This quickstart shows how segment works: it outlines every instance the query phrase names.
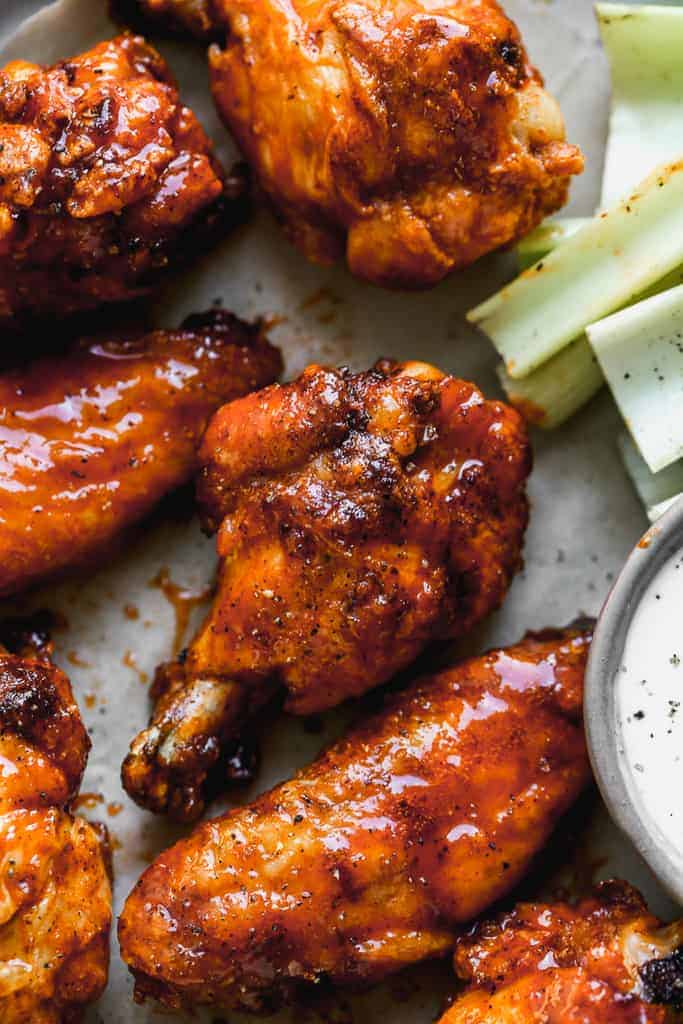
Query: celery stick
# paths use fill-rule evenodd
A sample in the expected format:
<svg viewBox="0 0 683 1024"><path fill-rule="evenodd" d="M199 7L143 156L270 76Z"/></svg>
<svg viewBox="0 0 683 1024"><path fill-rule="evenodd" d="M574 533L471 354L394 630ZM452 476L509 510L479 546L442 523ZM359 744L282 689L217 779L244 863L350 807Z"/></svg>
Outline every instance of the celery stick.
<svg viewBox="0 0 683 1024"><path fill-rule="evenodd" d="M647 510L648 517L652 523L656 522L666 512L683 496L683 494L677 494L657 505L649 507Z"/></svg>
<svg viewBox="0 0 683 1024"><path fill-rule="evenodd" d="M608 208L629 193L654 166L676 160L681 155L683 131L683 7L648 4L597 3L596 8L603 42L610 64L612 84L612 108L603 182L602 207Z"/></svg>
<svg viewBox="0 0 683 1024"><path fill-rule="evenodd" d="M682 285L648 299L587 327L586 333L630 432L651 471L657 473L683 456L683 294Z"/></svg>
<svg viewBox="0 0 683 1024"><path fill-rule="evenodd" d="M682 150L683 120L683 8L602 3L597 8L601 31L611 66L613 83L613 104L603 192L603 205L617 202L656 164L677 158ZM565 421L598 391L604 379L584 334L522 379L514 379L502 364L497 371L510 401L531 421L549 429ZM580 218L559 218L545 222L521 241L516 249L522 271L542 259L587 223ZM629 301L635 301L680 283L683 275L679 267L651 285L639 296L630 296ZM666 487L659 479L668 473L652 475L632 444L632 450L650 479ZM679 485L671 484L668 494L683 489L683 472ZM651 495L643 501L647 505L658 504L659 498Z"/></svg>
<svg viewBox="0 0 683 1024"><path fill-rule="evenodd" d="M516 251L521 271L533 265L555 248L567 238L576 233L586 222L586 218L560 218L553 220L546 220L537 228L524 237L516 247Z"/></svg>
<svg viewBox="0 0 683 1024"><path fill-rule="evenodd" d="M555 429L578 411L605 384L605 378L587 338L584 333L536 370L521 380L513 380L501 362L497 370L498 376L510 402L520 410L528 421L545 429ZM683 280L683 268L679 267L636 298L639 302L652 295L681 284Z"/></svg>
<svg viewBox="0 0 683 1024"><path fill-rule="evenodd" d="M513 380L502 363L498 368L498 376L511 404L517 408L529 422L546 429L552 429L560 425L581 408L604 385L604 378L592 349L584 334L522 380Z"/></svg>
<svg viewBox="0 0 683 1024"><path fill-rule="evenodd" d="M678 461L656 474L652 474L629 434L625 432L618 439L618 446L625 467L643 504L648 508L658 506L683 492L683 460Z"/></svg>
<svg viewBox="0 0 683 1024"><path fill-rule="evenodd" d="M505 361L508 374L516 379L526 376L580 335L588 325L616 310L683 262L683 165L682 161L659 168L648 177L628 199L590 221L543 259L490 299L469 313L468 319L479 326L493 341Z"/></svg>

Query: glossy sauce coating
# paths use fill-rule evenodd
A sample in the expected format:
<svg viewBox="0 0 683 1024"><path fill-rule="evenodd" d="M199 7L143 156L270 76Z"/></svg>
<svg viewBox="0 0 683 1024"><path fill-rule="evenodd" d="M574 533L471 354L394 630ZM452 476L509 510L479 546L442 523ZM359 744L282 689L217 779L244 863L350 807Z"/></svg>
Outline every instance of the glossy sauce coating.
<svg viewBox="0 0 683 1024"><path fill-rule="evenodd" d="M60 359L46 359L0 376L0 597L30 586L57 572L103 553L122 529L145 515L164 494L187 481L196 469L199 441L211 415L221 403L274 380L281 370L280 354L263 339L259 330L225 314L215 313L191 319L182 330L86 341Z"/></svg>
<svg viewBox="0 0 683 1024"><path fill-rule="evenodd" d="M243 182L224 178L205 133L191 111L181 103L172 75L160 55L141 38L128 35L97 45L93 50L48 68L17 60L0 71L0 322L8 322L23 314L65 314L133 297L148 290L168 264L197 250L190 229L196 232L227 211L234 219L243 206Z"/></svg>
<svg viewBox="0 0 683 1024"><path fill-rule="evenodd" d="M313 365L295 382L263 390L224 406L211 422L202 445L199 496L207 528L216 531L221 566L214 605L181 663L161 668L153 691L158 703L150 727L135 740L123 772L127 790L142 805L186 819L198 816L206 798L204 780L238 738L244 722L280 688L287 688L287 708L297 714L315 713L372 689L409 665L431 642L464 634L501 603L519 563L527 516L525 485L530 468L529 442L519 415L499 402L488 402L475 387L423 363L386 361L359 375Z"/></svg>
<svg viewBox="0 0 683 1024"><path fill-rule="evenodd" d="M478 915L519 881L563 814L582 790L590 775L581 722L582 688L589 636L581 632L550 632L528 637L518 646L463 663L417 683L389 703L385 711L354 729L310 767L250 805L205 824L156 860L130 895L120 922L121 953L136 977L139 996L149 994L174 1007L208 1004L257 1010L277 1005L301 984L327 977L340 986L373 983L411 963L450 951L459 925Z"/></svg>
<svg viewBox="0 0 683 1024"><path fill-rule="evenodd" d="M103 835L81 818L74 817L63 809L78 791L90 744L65 676L50 664L36 658L12 656L0 648L0 1020L5 1024L71 1024L81 1021L83 1007L100 996L107 982L111 917L111 892L108 851Z"/></svg>
<svg viewBox="0 0 683 1024"><path fill-rule="evenodd" d="M570 177L584 169L580 150L566 142L562 114L528 60L519 32L495 0L214 0L202 6L226 41L209 50L214 100L294 242L312 261L329 262L345 254L352 272L377 284L406 288L427 287L488 252L522 236L566 201ZM142 0L142 8L187 21L187 0Z"/></svg>
<svg viewBox="0 0 683 1024"><path fill-rule="evenodd" d="M441 1024L627 1024L665 1024L682 1018L649 1001L649 994L639 975L644 965L667 957L683 939L683 928L660 929L660 923L648 911L642 897L625 882L610 882L598 887L594 896L573 907L567 904L522 904L496 921L479 924L456 945L455 965L458 976L470 986L443 1018Z"/></svg>

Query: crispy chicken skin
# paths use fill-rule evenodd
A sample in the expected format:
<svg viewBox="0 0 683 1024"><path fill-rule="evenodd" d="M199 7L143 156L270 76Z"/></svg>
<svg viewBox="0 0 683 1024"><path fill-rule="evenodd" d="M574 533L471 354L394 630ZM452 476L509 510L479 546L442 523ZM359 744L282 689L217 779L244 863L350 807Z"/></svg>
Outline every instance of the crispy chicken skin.
<svg viewBox="0 0 683 1024"><path fill-rule="evenodd" d="M683 1005L683 923L665 928L648 912L642 897L625 882L603 883L592 897L573 907L567 904L523 904L493 922L481 923L457 943L455 959L456 974L470 986L442 1020L440 1024L663 1024L683 1019L670 1007Z"/></svg>
<svg viewBox="0 0 683 1024"><path fill-rule="evenodd" d="M198 467L197 454L202 435L211 415L222 403L275 380L281 370L280 354L263 339L260 330L219 311L190 319L182 329L83 342L61 359L46 359L0 376L0 597L43 581L48 576L104 553L124 528L147 513L165 493L187 481Z"/></svg>
<svg viewBox="0 0 683 1024"><path fill-rule="evenodd" d="M382 713L358 726L307 769L248 806L206 823L155 861L129 896L120 923L121 953L136 977L138 997L150 995L175 1008L204 1004L251 1010L267 1009L294 994L297 984L328 979L341 987L373 983L411 963L449 952L459 925L475 917L518 882L560 818L582 790L590 775L581 722L582 682L590 635L579 631L549 632L528 636L520 645L462 663L417 683L390 701Z"/></svg>
<svg viewBox="0 0 683 1024"><path fill-rule="evenodd" d="M80 817L74 817L65 809L78 791L90 744L65 676L43 658L11 655L0 647L0 912L0 1021L7 1024L78 1024L86 1005L99 998L107 982L111 917L111 890L108 849L104 835Z"/></svg>
<svg viewBox="0 0 683 1024"><path fill-rule="evenodd" d="M218 531L219 579L214 605L182 663L161 667L152 692L157 701L151 726L134 741L123 771L127 791L144 806L187 820L200 814L206 797L207 776L238 738L243 722L279 688L287 688L289 711L302 715L318 712L372 689L409 665L430 642L461 636L500 604L517 568L527 519L526 485L531 452L520 416L499 402L487 402L473 385L447 376L428 364L384 362L360 375L311 365L294 383L272 387L225 406L213 419L202 444L199 495L208 529Z"/></svg>
<svg viewBox="0 0 683 1024"><path fill-rule="evenodd" d="M212 86L217 105L283 221L289 236L311 260L327 263L345 254L352 272L377 284L407 288L427 287L486 253L522 236L566 202L570 177L584 169L580 150L566 142L563 119L556 101L544 90L541 77L529 63L519 32L494 0L214 0L188 5L185 0L140 0L142 10L188 23L188 13L204 37L208 20L228 38L223 47L214 44L210 51Z"/></svg>
<svg viewBox="0 0 683 1024"><path fill-rule="evenodd" d="M205 134L191 110L181 104L175 83L162 57L140 37L125 35L47 69L24 61L14 61L0 71L0 324L25 314L67 314L145 293L166 266L193 249L192 232L204 233L215 219L242 216L244 182L236 176L225 180Z"/></svg>
<svg viewBox="0 0 683 1024"><path fill-rule="evenodd" d="M209 0L110 0L110 9L114 18L122 20L124 24L129 24L165 28L174 33L190 33L201 39L210 40L216 30Z"/></svg>

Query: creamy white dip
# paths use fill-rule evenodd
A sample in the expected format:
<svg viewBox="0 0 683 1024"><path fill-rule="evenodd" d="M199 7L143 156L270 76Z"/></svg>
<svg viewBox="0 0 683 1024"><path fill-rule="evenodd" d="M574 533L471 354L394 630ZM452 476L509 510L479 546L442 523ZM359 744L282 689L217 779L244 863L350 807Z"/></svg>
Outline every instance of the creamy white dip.
<svg viewBox="0 0 683 1024"><path fill-rule="evenodd" d="M663 565L645 592L634 614L628 634L617 684L617 707L621 725L622 755L643 811L658 825L665 838L674 845L683 857L683 551Z"/></svg>

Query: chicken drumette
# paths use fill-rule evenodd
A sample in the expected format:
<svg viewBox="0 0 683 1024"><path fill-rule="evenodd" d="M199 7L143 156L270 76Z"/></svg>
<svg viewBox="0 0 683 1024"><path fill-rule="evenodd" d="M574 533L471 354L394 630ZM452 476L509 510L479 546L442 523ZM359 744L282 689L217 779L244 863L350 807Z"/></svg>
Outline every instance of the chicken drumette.
<svg viewBox="0 0 683 1024"><path fill-rule="evenodd" d="M0 597L40 582L48 576L104 553L124 528L146 514L165 493L186 482L198 468L198 445L211 415L224 402L275 380L281 369L280 355L263 337L260 328L244 324L223 311L190 318L181 329L83 342L62 359L46 359L0 376Z"/></svg>
<svg viewBox="0 0 683 1024"><path fill-rule="evenodd" d="M634 1024L663 1024L683 1020L683 993L683 923L664 928L648 911L640 895L623 881L600 885L594 896L574 907L564 904L523 904L494 922L480 924L457 944L455 962L457 975L471 986L446 1015L440 1024Z"/></svg>
<svg viewBox="0 0 683 1024"><path fill-rule="evenodd" d="M66 809L78 791L90 744L66 677L46 660L44 654L13 656L0 647L0 896L0 1018L4 1024L73 1024L81 1020L84 1007L99 997L107 982L111 917L111 891L106 835Z"/></svg>
<svg viewBox="0 0 683 1024"><path fill-rule="evenodd" d="M224 48L214 44L209 53L215 102L284 222L288 234L310 259L327 263L345 253L352 272L379 284L403 287L427 287L493 249L519 238L566 202L570 176L583 170L581 151L566 142L562 114L529 61L518 31L495 0L290 0L208 0L188 4L186 0L138 0L142 10L188 24L205 37L210 25L226 37Z"/></svg>
<svg viewBox="0 0 683 1024"><path fill-rule="evenodd" d="M579 631L547 632L423 679L397 697L377 717L357 727L306 770L249 806L207 823L163 855L148 869L128 899L120 924L121 953L136 977L138 996L152 995L172 1008L208 1004L252 1010L267 1009L292 995L299 984L327 980L348 986L373 983L411 963L449 952L460 924L475 917L517 883L590 776L581 722L582 682L590 635Z"/></svg>
<svg viewBox="0 0 683 1024"><path fill-rule="evenodd" d="M303 715L321 711L383 683L417 657L430 642L460 636L499 605L517 568L528 515L524 487L531 463L528 442L520 416L500 402L486 402L475 386L445 375L427 364L382 362L369 372L358 374L312 366L294 383L270 388L225 406L212 420L202 446L199 494L207 527L217 531L221 567L214 606L183 660L158 671L153 694L157 701L151 726L135 740L123 769L127 791L142 805L188 820L201 812L212 767L234 746L244 721L282 686L288 691L288 710Z"/></svg>
<svg viewBox="0 0 683 1024"><path fill-rule="evenodd" d="M167 66L158 53L138 37L128 35L100 44L89 52L46 69L20 60L0 70L0 321L6 323L23 314L65 314L131 298L149 289L166 265L186 256L218 219L228 222L244 215L244 180L235 174L226 181L205 134L191 110L183 106Z"/></svg>

